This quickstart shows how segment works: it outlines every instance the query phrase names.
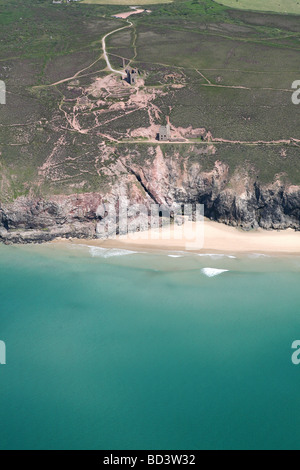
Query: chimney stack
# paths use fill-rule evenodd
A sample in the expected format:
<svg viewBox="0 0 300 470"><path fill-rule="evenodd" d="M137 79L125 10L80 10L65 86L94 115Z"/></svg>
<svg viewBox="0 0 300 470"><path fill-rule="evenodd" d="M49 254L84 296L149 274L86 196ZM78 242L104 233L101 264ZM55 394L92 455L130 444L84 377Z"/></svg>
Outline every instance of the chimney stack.
<svg viewBox="0 0 300 470"><path fill-rule="evenodd" d="M169 124L169 116L166 116L166 122L168 126Z"/></svg>

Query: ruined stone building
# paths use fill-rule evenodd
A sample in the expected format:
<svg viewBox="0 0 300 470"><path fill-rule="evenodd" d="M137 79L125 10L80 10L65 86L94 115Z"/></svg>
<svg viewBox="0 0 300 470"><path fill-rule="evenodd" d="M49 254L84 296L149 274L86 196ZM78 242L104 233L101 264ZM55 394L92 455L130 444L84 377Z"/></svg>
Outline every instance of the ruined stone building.
<svg viewBox="0 0 300 470"><path fill-rule="evenodd" d="M127 78L127 82L131 85L132 85L136 84L138 76L138 72L139 73L137 68L128 68L127 70L126 68Z"/></svg>
<svg viewBox="0 0 300 470"><path fill-rule="evenodd" d="M171 136L171 133L169 120L169 116L167 116L166 121L166 125L164 126L160 126L158 137L158 140L161 141L166 141L170 140Z"/></svg>

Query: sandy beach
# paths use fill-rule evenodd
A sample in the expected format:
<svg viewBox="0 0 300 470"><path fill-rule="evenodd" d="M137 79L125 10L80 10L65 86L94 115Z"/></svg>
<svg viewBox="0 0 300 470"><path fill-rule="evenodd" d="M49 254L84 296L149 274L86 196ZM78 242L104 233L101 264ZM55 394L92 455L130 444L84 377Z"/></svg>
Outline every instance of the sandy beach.
<svg viewBox="0 0 300 470"><path fill-rule="evenodd" d="M71 239L67 242L99 246L109 248L120 248L133 250L158 251L164 250L173 251L193 251L201 253L259 253L283 255L288 254L300 255L300 233L290 229L282 231L266 231L261 229L253 231L247 232L215 222L206 219L204 223L190 223L183 229L177 226L169 228L151 230L126 236L118 236L114 239L102 240L93 240Z"/></svg>

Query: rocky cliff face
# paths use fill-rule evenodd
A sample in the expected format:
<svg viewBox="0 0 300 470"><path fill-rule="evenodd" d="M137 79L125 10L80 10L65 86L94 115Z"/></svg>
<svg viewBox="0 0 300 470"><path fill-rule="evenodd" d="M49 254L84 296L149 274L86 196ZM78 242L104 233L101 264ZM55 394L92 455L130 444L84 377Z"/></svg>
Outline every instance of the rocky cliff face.
<svg viewBox="0 0 300 470"><path fill-rule="evenodd" d="M195 203L204 204L206 217L230 225L239 226L246 230L261 227L265 229L300 229L300 187L284 183L278 178L270 185L263 185L245 170L237 169L231 174L230 168L219 160L215 161L213 169L205 172L200 163L182 157L176 154L165 156L159 146L151 146L146 159L140 164L134 156L127 155L121 157L110 168L106 167L105 171L118 177L117 181L113 180L108 189L92 193L43 197L21 197L10 203L0 204L0 240L5 243L40 243L52 240L58 237L97 238L97 224L107 216L107 207L111 204L117 208L121 201L127 199L130 204L143 204L148 208L155 203L170 207L174 204ZM215 153L212 145L206 152Z"/></svg>

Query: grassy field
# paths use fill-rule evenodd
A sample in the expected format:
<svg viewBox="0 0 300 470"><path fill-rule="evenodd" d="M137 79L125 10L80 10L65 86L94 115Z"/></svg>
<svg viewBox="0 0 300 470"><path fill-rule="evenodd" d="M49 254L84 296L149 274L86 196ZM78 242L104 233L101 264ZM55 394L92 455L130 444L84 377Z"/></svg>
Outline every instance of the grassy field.
<svg viewBox="0 0 300 470"><path fill-rule="evenodd" d="M300 2L297 0L215 0L216 2L229 7L248 10L262 11L293 14L300 14Z"/></svg>
<svg viewBox="0 0 300 470"><path fill-rule="evenodd" d="M134 6L139 5L150 5L157 4L172 3L173 0L140 0L137 2L134 0L83 0L82 3L87 4L109 5L130 5Z"/></svg>
<svg viewBox="0 0 300 470"><path fill-rule="evenodd" d="M49 0L0 0L0 80L4 80L7 86L7 106L0 106L0 193L2 200L7 200L34 190L45 194L95 191L111 176L100 175L96 163L103 140L108 135L121 142L128 129L150 126L147 109L124 114L122 110L116 111L113 106L121 99L108 93L104 102L90 96L87 91L97 78L106 76L105 63L101 58L101 39L104 34L121 26L123 21L112 18L112 14L124 11L124 5L113 5L73 3L53 5ZM132 16L133 28L121 31L107 38L107 46L112 64L116 67L122 67L122 58L133 59L133 65L138 66L145 81L144 91L151 93L153 88L164 91L152 102L162 113L156 120L157 125L168 113L174 127L206 128L217 138L240 141L269 141L299 137L300 106L293 105L291 99L291 84L299 78L300 26L298 16L230 9L211 0L175 0L171 3L157 3L150 0L152 14ZM295 184L300 184L299 147L233 145L228 143L216 145L217 154L202 158L201 164L212 168L216 158L227 163L233 173L237 167L250 166L261 181L273 181L276 174L283 173ZM98 123L88 107L75 113L76 120L83 129L92 129L88 134L81 134L70 128L70 122L74 122L73 107L82 93L84 98L91 99L94 111L99 112ZM53 153L61 174L40 183L39 170ZM53 86L49 85L70 77L83 70L76 79ZM141 144L138 159L146 158L143 149L149 144ZM116 146L116 158L122 154L123 143ZM175 151L190 152L185 145ZM64 142L63 146L57 150L58 142Z"/></svg>

